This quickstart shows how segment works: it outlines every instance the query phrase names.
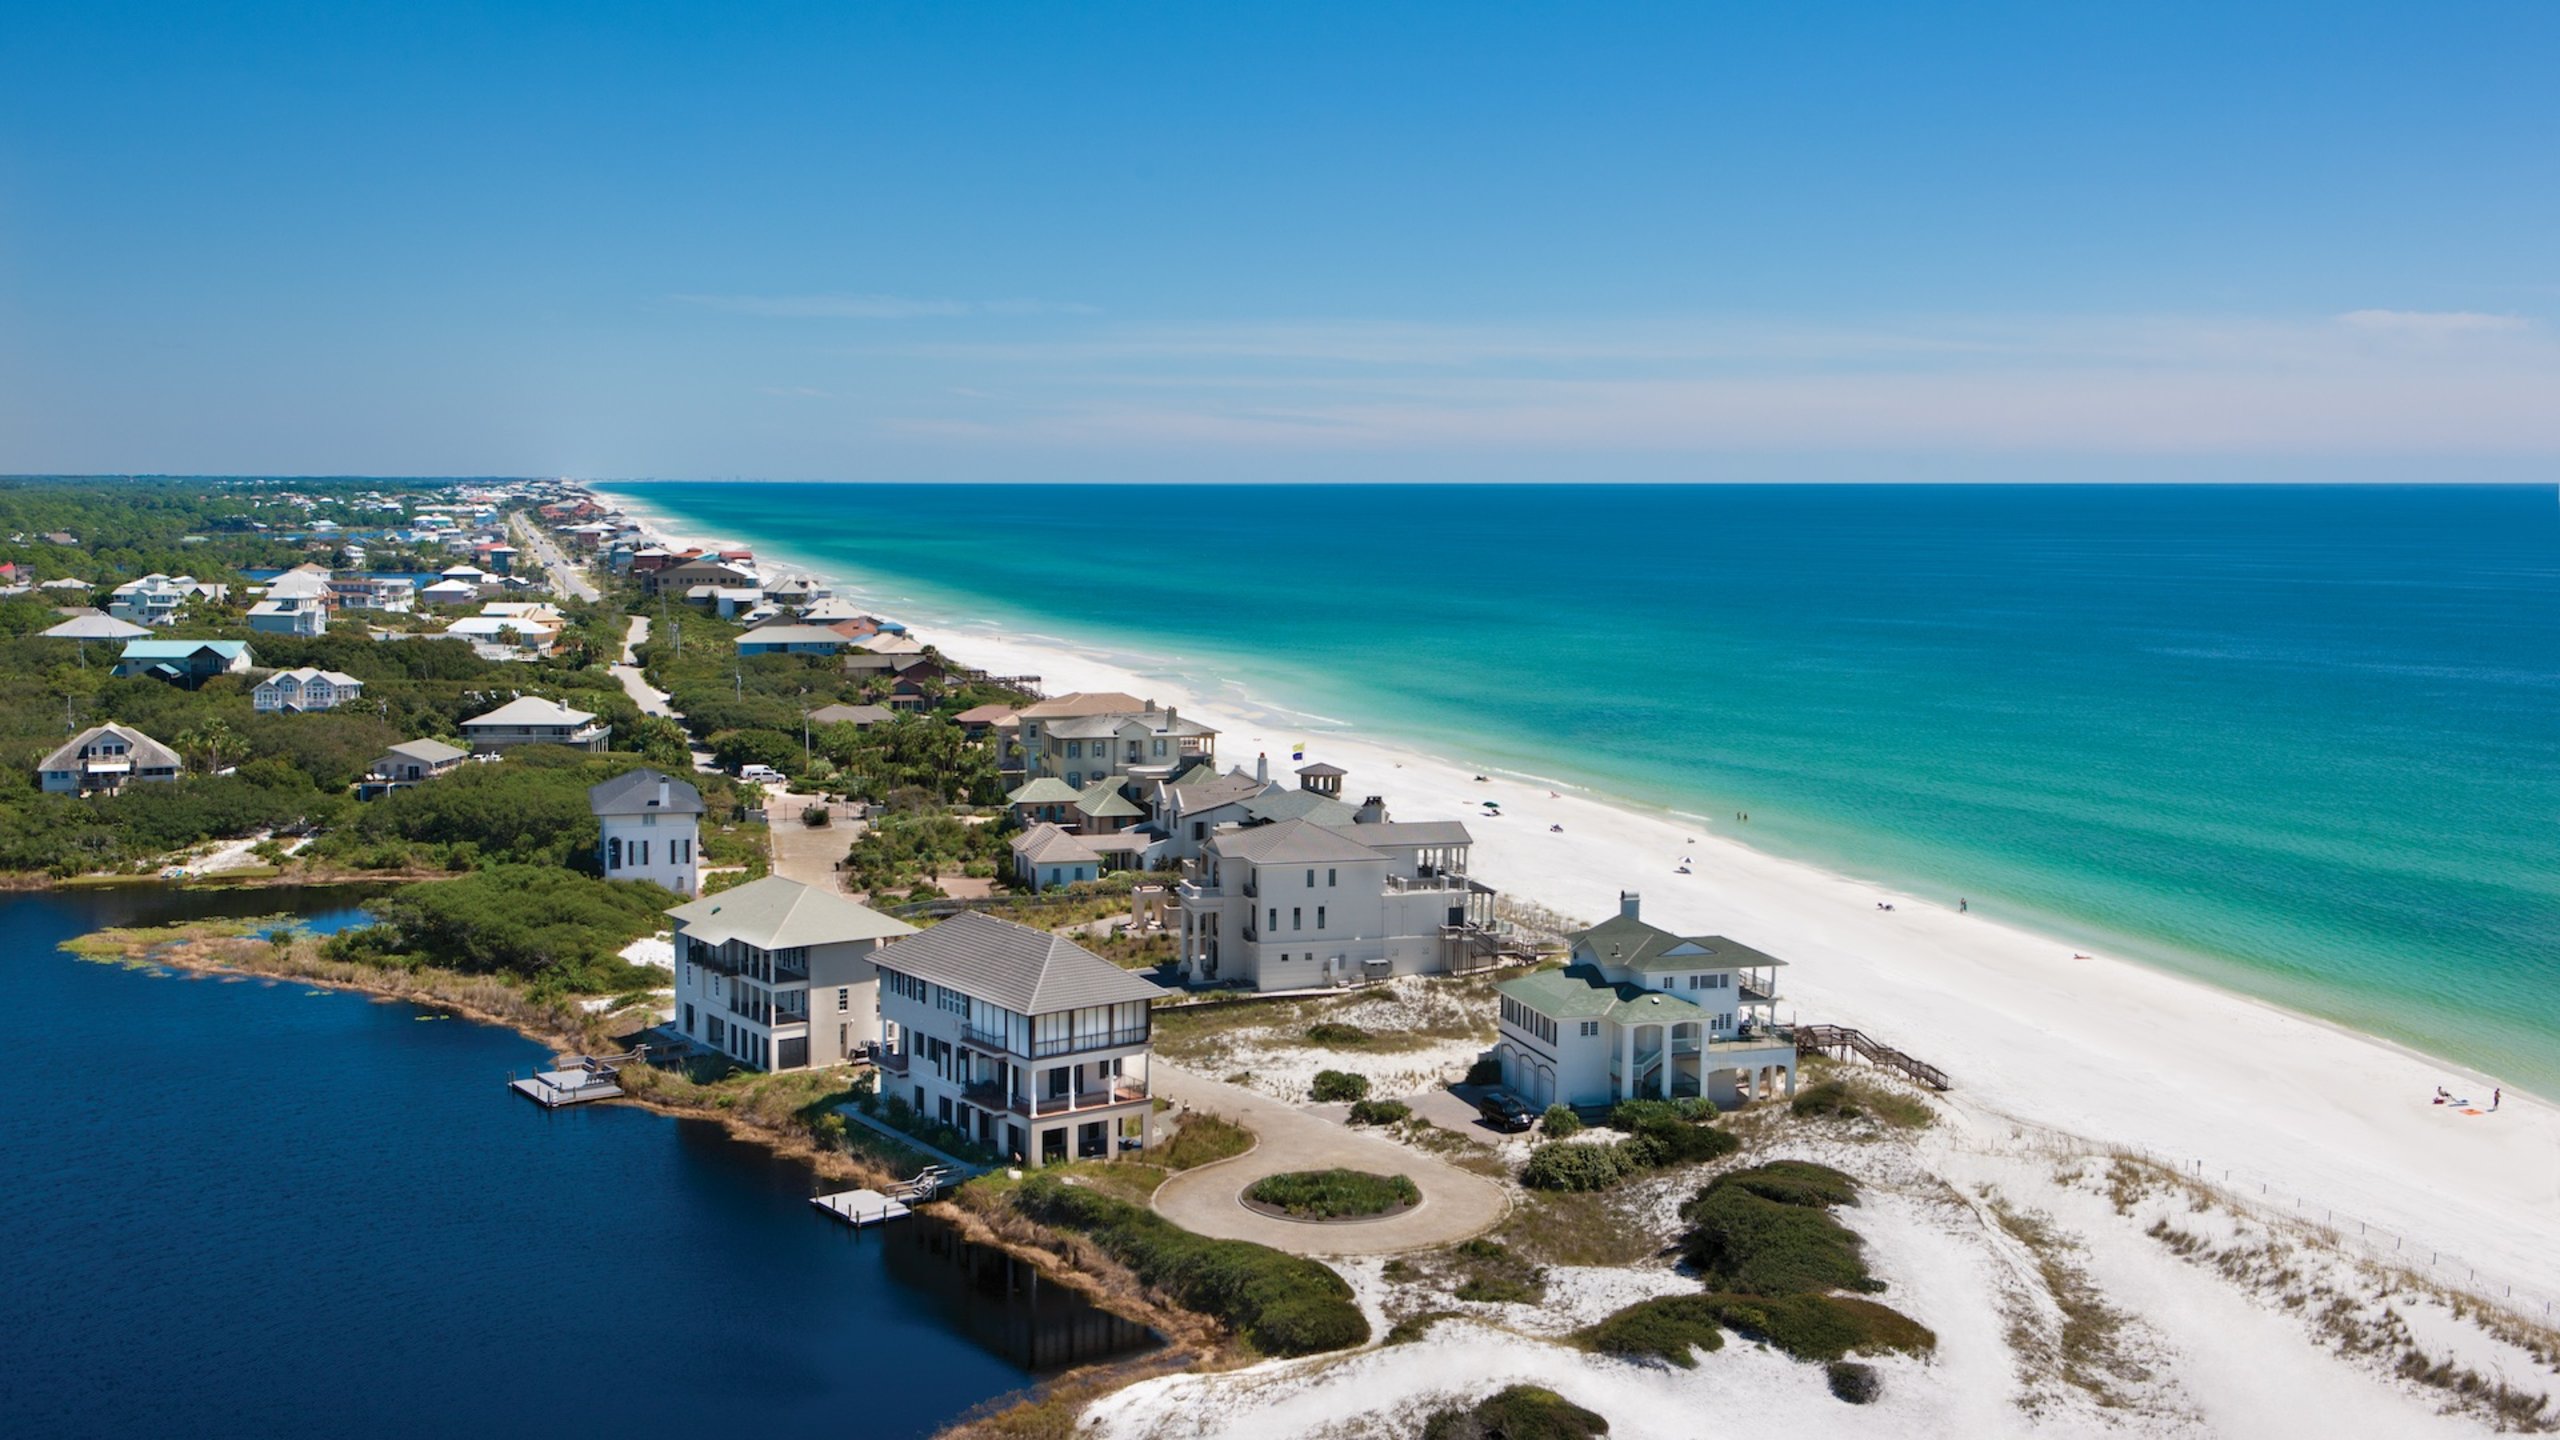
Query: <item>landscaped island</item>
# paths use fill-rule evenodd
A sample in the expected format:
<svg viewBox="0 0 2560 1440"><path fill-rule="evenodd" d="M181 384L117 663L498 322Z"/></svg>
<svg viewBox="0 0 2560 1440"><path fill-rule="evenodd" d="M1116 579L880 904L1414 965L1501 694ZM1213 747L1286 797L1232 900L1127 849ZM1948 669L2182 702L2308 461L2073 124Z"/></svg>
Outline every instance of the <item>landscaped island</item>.
<svg viewBox="0 0 2560 1440"><path fill-rule="evenodd" d="M1265 1177L1244 1190L1246 1203L1264 1211L1303 1220L1334 1222L1369 1219L1399 1213L1421 1202L1420 1192L1411 1180L1403 1175L1385 1176L1344 1169L1313 1172L1289 1172Z"/></svg>

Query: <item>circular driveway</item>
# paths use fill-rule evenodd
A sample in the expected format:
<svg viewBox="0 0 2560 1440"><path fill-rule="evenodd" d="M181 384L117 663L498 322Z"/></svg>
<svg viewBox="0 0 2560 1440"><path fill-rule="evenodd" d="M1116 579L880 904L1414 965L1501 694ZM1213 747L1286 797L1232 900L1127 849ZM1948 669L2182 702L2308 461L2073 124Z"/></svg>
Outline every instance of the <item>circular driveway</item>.
<svg viewBox="0 0 2560 1440"><path fill-rule="evenodd" d="M1254 1241L1299 1255L1377 1255L1448 1246L1488 1231L1505 1217L1511 1204L1505 1188L1494 1181L1393 1142L1311 1114L1282 1102L1157 1061L1150 1072L1155 1093L1242 1124L1257 1135L1257 1147L1244 1155L1173 1175L1154 1192L1153 1208L1183 1228L1212 1237ZM1273 1173L1338 1168L1408 1176L1422 1193L1422 1204L1399 1214L1368 1221L1325 1223L1292 1220L1254 1212L1243 1204L1242 1191Z"/></svg>

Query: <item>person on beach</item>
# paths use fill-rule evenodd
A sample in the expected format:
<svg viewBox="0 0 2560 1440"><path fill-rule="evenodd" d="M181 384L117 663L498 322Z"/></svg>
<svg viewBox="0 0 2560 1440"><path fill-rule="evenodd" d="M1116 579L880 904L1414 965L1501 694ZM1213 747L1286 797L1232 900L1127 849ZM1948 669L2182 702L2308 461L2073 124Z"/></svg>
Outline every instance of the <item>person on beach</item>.
<svg viewBox="0 0 2560 1440"><path fill-rule="evenodd" d="M2502 1088L2493 1088L2493 1101L2490 1109L2494 1112L2501 1106L2503 1093Z"/></svg>

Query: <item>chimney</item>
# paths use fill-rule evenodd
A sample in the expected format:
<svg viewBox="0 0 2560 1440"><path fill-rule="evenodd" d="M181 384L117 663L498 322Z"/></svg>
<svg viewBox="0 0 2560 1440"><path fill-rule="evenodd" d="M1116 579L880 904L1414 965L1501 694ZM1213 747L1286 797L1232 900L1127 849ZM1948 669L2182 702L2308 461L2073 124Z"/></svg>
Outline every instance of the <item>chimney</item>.
<svg viewBox="0 0 2560 1440"><path fill-rule="evenodd" d="M1269 784L1269 764L1267 752L1258 754L1255 775L1256 783Z"/></svg>
<svg viewBox="0 0 2560 1440"><path fill-rule="evenodd" d="M1621 918L1638 919L1640 910L1640 893L1632 890L1622 890L1619 899L1619 913Z"/></svg>
<svg viewBox="0 0 2560 1440"><path fill-rule="evenodd" d="M1362 805L1355 813L1355 824L1370 824L1385 823L1389 817L1383 796L1372 795L1367 797Z"/></svg>
<svg viewBox="0 0 2560 1440"><path fill-rule="evenodd" d="M659 777L655 807L663 809L668 806L670 797L670 781L662 773Z"/></svg>

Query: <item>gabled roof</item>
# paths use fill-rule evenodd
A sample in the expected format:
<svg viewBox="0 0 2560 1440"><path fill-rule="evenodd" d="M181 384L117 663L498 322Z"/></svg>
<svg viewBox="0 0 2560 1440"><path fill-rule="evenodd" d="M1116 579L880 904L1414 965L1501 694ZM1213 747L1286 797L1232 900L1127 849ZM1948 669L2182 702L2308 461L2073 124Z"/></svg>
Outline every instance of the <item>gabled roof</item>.
<svg viewBox="0 0 2560 1440"><path fill-rule="evenodd" d="M112 735L126 743L130 765L136 770L147 768L180 768L181 760L173 750L133 727L112 723L88 728L48 754L38 765L40 770L61 771L76 768L81 750L102 736Z"/></svg>
<svg viewBox="0 0 2560 1440"><path fill-rule="evenodd" d="M1381 848L1429 845L1470 845L1473 838L1462 821L1383 821L1338 827L1366 844Z"/></svg>
<svg viewBox="0 0 2560 1440"><path fill-rule="evenodd" d="M739 647L781 645L822 645L832 648L846 647L852 643L846 636L828 627L803 624L781 624L760 627L740 634L735 641Z"/></svg>
<svg viewBox="0 0 2560 1440"><path fill-rule="evenodd" d="M1060 778L1042 775L1011 791L1006 798L1008 804L1072 804L1080 798L1080 792Z"/></svg>
<svg viewBox="0 0 2560 1440"><path fill-rule="evenodd" d="M1116 786L1106 780L1087 787L1074 802L1079 812L1089 818L1141 817L1146 812L1119 792Z"/></svg>
<svg viewBox="0 0 2560 1440"><path fill-rule="evenodd" d="M38 633L44 638L98 639L105 640L144 636L151 633L148 627L131 623L106 614L80 615Z"/></svg>
<svg viewBox="0 0 2560 1440"><path fill-rule="evenodd" d="M1289 864L1332 861L1376 861L1384 858L1378 852L1352 838L1350 834L1303 820L1290 820L1273 824L1215 831L1208 839L1221 856L1257 864Z"/></svg>
<svg viewBox="0 0 2560 1440"><path fill-rule="evenodd" d="M1496 992L1551 1018L1564 1021L1605 1017L1621 1023L1680 1023L1705 1021L1705 1011L1688 1001L1629 982L1610 983L1592 966L1577 965L1561 970L1540 971L1499 984Z"/></svg>
<svg viewBox="0 0 2560 1440"><path fill-rule="evenodd" d="M1100 863L1100 854L1080 838L1052 823L1042 822L1028 828L1011 842L1012 852L1037 864Z"/></svg>
<svg viewBox="0 0 2560 1440"><path fill-rule="evenodd" d="M769 876L671 908L667 916L683 925L686 936L713 946L736 940L766 950L915 936L914 927L842 897L782 876Z"/></svg>
<svg viewBox="0 0 2560 1440"><path fill-rule="evenodd" d="M402 742L388 747L387 754L429 765L441 765L464 758L469 751L429 737Z"/></svg>
<svg viewBox="0 0 2560 1440"><path fill-rule="evenodd" d="M1118 692L1072 692L1067 694L1042 700L1024 708L1021 713L1024 718L1038 720L1120 713L1143 712L1148 706L1137 697Z"/></svg>
<svg viewBox="0 0 2560 1440"><path fill-rule="evenodd" d="M1261 795L1270 789L1270 785L1238 769L1222 776L1214 775L1201 779L1178 779L1173 782L1173 795L1180 813L1192 814Z"/></svg>
<svg viewBox="0 0 2560 1440"><path fill-rule="evenodd" d="M1343 777L1349 773L1342 767L1323 762L1317 762L1299 768L1293 773L1305 777Z"/></svg>
<svg viewBox="0 0 2560 1440"><path fill-rule="evenodd" d="M1026 1016L1090 1006L1150 1000L1164 993L1163 989L1056 935L970 911L966 911L886 948L875 959L880 966L942 985Z"/></svg>
<svg viewBox="0 0 2560 1440"><path fill-rule="evenodd" d="M269 599L309 599L325 597L329 592L327 576L297 571L277 576L267 587L265 593Z"/></svg>
<svg viewBox="0 0 2560 1440"><path fill-rule="evenodd" d="M123 660L168 660L187 659L202 651L211 650L228 661L236 660L249 649L248 642L232 640L182 640L135 640L127 643L121 653Z"/></svg>
<svg viewBox="0 0 2560 1440"><path fill-rule="evenodd" d="M832 704L809 712L808 719L817 724L831 724L846 723L862 726L885 723L896 718L896 712L882 706L866 704Z"/></svg>
<svg viewBox="0 0 2560 1440"><path fill-rule="evenodd" d="M555 701L535 696L523 696L487 713L461 722L466 730L476 726L499 728L516 727L578 727L592 722L596 717L591 713L573 709Z"/></svg>
<svg viewBox="0 0 2560 1440"><path fill-rule="evenodd" d="M968 708L954 717L955 721L962 724L991 724L1017 715L1017 707L1003 703L990 703Z"/></svg>
<svg viewBox="0 0 2560 1440"><path fill-rule="evenodd" d="M653 769L637 769L593 786L588 790L591 812L599 816L637 814L702 814L706 811L698 790L691 784ZM666 797L660 804L661 786Z"/></svg>
<svg viewBox="0 0 2560 1440"><path fill-rule="evenodd" d="M1771 967L1787 963L1754 948L1720 936L1680 936L1637 918L1620 914L1572 937L1578 954L1586 954L1600 963L1643 970L1678 969L1720 970Z"/></svg>
<svg viewBox="0 0 2560 1440"><path fill-rule="evenodd" d="M279 681L290 680L298 686L307 686L316 680L324 680L334 687L361 687L363 682L355 677L339 672L322 670L315 667L303 667L275 672L260 682L259 688L265 688Z"/></svg>
<svg viewBox="0 0 2560 1440"><path fill-rule="evenodd" d="M1245 800L1243 809L1255 821L1272 822L1295 819L1307 819L1331 828L1346 829L1355 825L1356 809L1344 801L1301 789L1295 790L1276 788L1270 792Z"/></svg>

